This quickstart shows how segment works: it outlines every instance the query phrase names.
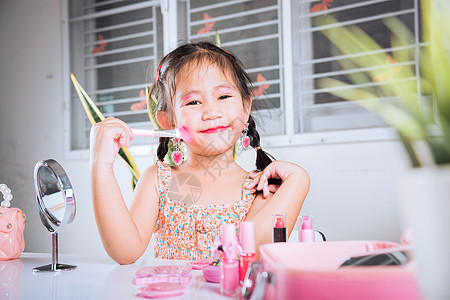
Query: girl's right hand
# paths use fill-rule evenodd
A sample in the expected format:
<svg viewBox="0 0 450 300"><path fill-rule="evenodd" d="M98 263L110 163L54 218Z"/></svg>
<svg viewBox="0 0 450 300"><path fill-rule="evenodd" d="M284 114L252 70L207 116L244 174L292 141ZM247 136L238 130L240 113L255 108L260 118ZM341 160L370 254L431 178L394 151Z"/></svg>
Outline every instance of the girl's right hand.
<svg viewBox="0 0 450 300"><path fill-rule="evenodd" d="M119 150L121 146L130 147L130 141L135 138L130 127L124 122L122 120L112 117L108 117L107 119L93 125L90 134L90 148L91 166L98 164L112 166L117 156Z"/></svg>

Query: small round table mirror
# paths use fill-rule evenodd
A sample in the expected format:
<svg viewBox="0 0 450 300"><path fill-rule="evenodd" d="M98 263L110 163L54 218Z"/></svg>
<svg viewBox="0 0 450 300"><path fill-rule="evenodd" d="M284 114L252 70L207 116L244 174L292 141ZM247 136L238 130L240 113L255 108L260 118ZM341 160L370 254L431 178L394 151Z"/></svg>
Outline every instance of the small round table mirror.
<svg viewBox="0 0 450 300"><path fill-rule="evenodd" d="M60 230L73 221L75 216L76 208L75 199L72 187L67 175L59 163L52 159L43 161L39 161L36 165L34 171L34 180L37 197L37 201L40 218L44 226L48 229L52 236L52 263L50 264L34 268L33 272L50 272L72 270L77 266L62 264L58 263L58 234Z"/></svg>

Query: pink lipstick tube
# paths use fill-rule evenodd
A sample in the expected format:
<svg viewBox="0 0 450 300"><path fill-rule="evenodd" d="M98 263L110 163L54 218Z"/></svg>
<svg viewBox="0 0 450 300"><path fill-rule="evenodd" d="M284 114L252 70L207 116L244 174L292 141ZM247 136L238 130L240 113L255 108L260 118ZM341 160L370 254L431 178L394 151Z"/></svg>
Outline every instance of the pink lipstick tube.
<svg viewBox="0 0 450 300"><path fill-rule="evenodd" d="M281 242L286 242L287 240L287 215L285 214L274 214L273 216L272 214L273 235L273 241L274 243Z"/></svg>
<svg viewBox="0 0 450 300"><path fill-rule="evenodd" d="M240 257L239 264L239 280L241 285L243 284L248 268L249 264L257 260L255 246L254 223L249 221L245 221L240 223L240 239L242 250Z"/></svg>
<svg viewBox="0 0 450 300"><path fill-rule="evenodd" d="M315 242L315 233L313 229L312 222L312 216L301 216L300 215L298 224L299 228L298 232L299 236L299 242Z"/></svg>

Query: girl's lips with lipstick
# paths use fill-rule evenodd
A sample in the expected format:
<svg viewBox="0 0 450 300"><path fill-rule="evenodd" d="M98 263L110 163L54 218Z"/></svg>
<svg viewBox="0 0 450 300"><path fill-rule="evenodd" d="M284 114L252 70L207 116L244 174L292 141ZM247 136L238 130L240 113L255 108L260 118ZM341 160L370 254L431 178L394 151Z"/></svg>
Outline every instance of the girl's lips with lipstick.
<svg viewBox="0 0 450 300"><path fill-rule="evenodd" d="M223 131L227 129L228 128L230 127L228 126L218 126L216 127L212 127L202 131L199 132L202 133L209 134L214 133L218 133Z"/></svg>

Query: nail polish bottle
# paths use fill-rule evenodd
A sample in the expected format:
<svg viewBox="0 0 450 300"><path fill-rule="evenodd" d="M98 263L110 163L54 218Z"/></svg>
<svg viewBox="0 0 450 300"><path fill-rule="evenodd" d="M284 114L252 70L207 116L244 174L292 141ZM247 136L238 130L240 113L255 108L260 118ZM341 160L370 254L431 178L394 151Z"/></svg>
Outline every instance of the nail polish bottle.
<svg viewBox="0 0 450 300"><path fill-rule="evenodd" d="M239 286L239 266L237 258L238 247L238 243L236 233L236 229L234 225L228 224L224 224L222 227L222 234L221 239L223 255L223 258L220 263L220 291L222 295L229 296L234 296L236 293Z"/></svg>
<svg viewBox="0 0 450 300"><path fill-rule="evenodd" d="M242 254L240 255L239 266L239 276L240 284L242 285L244 281L247 271L249 264L257 260L255 248L254 222L245 221L240 223L240 239L242 250Z"/></svg>
<svg viewBox="0 0 450 300"><path fill-rule="evenodd" d="M312 227L312 217L310 216L300 216L299 221L299 231L298 229L299 237L299 242L315 242L315 235L314 231Z"/></svg>
<svg viewBox="0 0 450 300"><path fill-rule="evenodd" d="M286 242L287 240L287 230L286 232L287 224L287 215L285 214L274 214L273 216L272 214L273 234L273 241L274 243L279 242Z"/></svg>

